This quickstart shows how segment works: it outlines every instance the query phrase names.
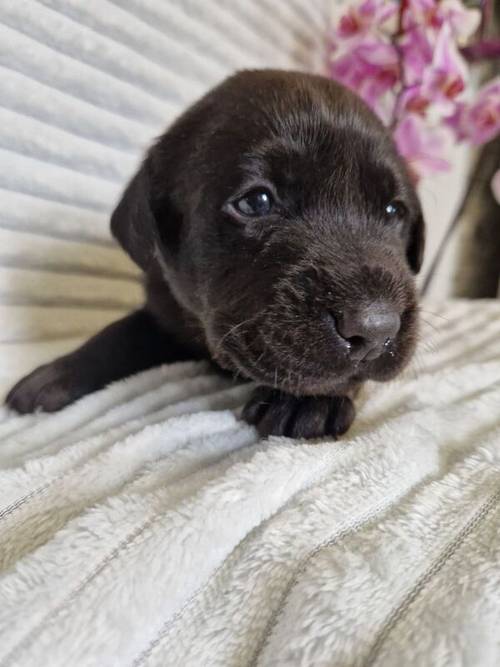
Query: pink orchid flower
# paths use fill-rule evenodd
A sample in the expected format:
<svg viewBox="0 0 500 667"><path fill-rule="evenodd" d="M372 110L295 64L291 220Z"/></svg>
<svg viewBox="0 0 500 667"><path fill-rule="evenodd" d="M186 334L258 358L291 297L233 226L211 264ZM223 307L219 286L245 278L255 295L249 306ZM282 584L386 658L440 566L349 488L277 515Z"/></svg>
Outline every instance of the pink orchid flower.
<svg viewBox="0 0 500 667"><path fill-rule="evenodd" d="M449 113L453 111L454 101L465 89L468 78L468 73L466 64L459 52L452 38L451 29L449 25L445 23L439 32L434 49L434 53L431 66L424 74L420 93L422 97L432 102L434 109L438 106L443 113Z"/></svg>
<svg viewBox="0 0 500 667"><path fill-rule="evenodd" d="M457 106L453 114L445 119L446 124L453 129L457 140L467 140L476 145L484 144L494 138L500 131L500 77L498 77L481 88L474 101L468 104L464 103Z"/></svg>
<svg viewBox="0 0 500 667"><path fill-rule="evenodd" d="M477 145L485 143L494 138L500 131L500 77L497 77L480 90L474 102L466 110L463 121L467 135L471 142Z"/></svg>
<svg viewBox="0 0 500 667"><path fill-rule="evenodd" d="M452 39L449 25L444 24L438 34L433 51L428 41L421 34L418 40L411 39L404 47L408 52L405 62L406 80L412 82L402 92L399 100L398 114L406 110L422 115L426 114L430 105L444 114L452 114L455 104L455 100L465 89L468 76L467 68L464 60L458 51ZM426 43L429 51L415 48L415 43L421 46ZM432 61L424 62L430 56ZM411 32L418 34L417 30Z"/></svg>
<svg viewBox="0 0 500 667"><path fill-rule="evenodd" d="M481 11L477 8L466 8L460 0L442 0L438 4L439 10L443 18L443 22L448 22L451 28L454 37L459 43L463 43L471 37L479 28L481 21Z"/></svg>
<svg viewBox="0 0 500 667"><path fill-rule="evenodd" d="M407 86L411 86L421 82L427 69L431 66L433 57L433 45L424 31L418 27L412 27L401 36L400 43L400 48L403 61L404 73L404 81Z"/></svg>
<svg viewBox="0 0 500 667"><path fill-rule="evenodd" d="M332 77L344 84L359 94L369 105L374 106L379 98L394 87L399 79L399 60L398 53L392 45L368 38L354 47L350 52L336 59L331 63L330 70Z"/></svg>
<svg viewBox="0 0 500 667"><path fill-rule="evenodd" d="M449 100L453 99L464 90L468 77L468 73L466 64L463 58L460 54L452 38L451 28L449 24L443 24L436 41L432 65L428 78L428 85L434 101L439 98L443 98Z"/></svg>
<svg viewBox="0 0 500 667"><path fill-rule="evenodd" d="M391 0L365 0L356 7L350 7L347 12L340 19L336 32L336 36L341 39L349 39L355 37L361 37L375 28L380 29L386 21L397 14L397 4Z"/></svg>
<svg viewBox="0 0 500 667"><path fill-rule="evenodd" d="M401 93L397 101L396 114L399 117L406 112L414 113L423 116L425 116L431 103L431 101L423 88L422 84L415 84L415 85L404 88Z"/></svg>
<svg viewBox="0 0 500 667"><path fill-rule="evenodd" d="M456 102L454 110L452 114L444 118L444 124L451 129L457 141L462 141L467 139L467 133L463 121L467 107L467 105L463 102Z"/></svg>
<svg viewBox="0 0 500 667"><path fill-rule="evenodd" d="M476 144L484 143L500 133L500 77L486 86L470 101L468 69L464 54L470 62L470 52L477 44L460 47L478 28L482 13L477 9L467 9L461 0L357 0L341 17L330 39L330 75L362 97L387 125L391 125L400 153L405 157L416 180L428 172L443 171L449 168L446 153L452 142L466 140ZM495 193L499 191L500 176L496 176Z"/></svg>
<svg viewBox="0 0 500 667"><path fill-rule="evenodd" d="M412 29L416 27L422 29L438 29L442 26L443 18L435 0L408 0L407 4L407 8L403 16L403 29Z"/></svg>
<svg viewBox="0 0 500 667"><path fill-rule="evenodd" d="M411 172L417 180L429 172L445 171L449 169L449 162L444 158L450 146L450 132L445 128L429 127L421 117L415 114L408 114L399 121L394 131L394 137L401 156L405 158Z"/></svg>
<svg viewBox="0 0 500 667"><path fill-rule="evenodd" d="M439 31L445 23L450 26L454 38L461 42L465 41L478 29L481 19L481 13L479 9L467 9L460 0L443 0L439 1L433 0L408 0L408 8L403 17L403 28L408 29L416 28L427 31Z"/></svg>

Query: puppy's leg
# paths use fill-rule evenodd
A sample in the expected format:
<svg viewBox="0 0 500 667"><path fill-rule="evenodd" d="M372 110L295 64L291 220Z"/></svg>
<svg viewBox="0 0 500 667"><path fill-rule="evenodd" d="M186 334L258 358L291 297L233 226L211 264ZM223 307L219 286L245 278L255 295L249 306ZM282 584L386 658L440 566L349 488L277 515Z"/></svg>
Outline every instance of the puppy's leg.
<svg viewBox="0 0 500 667"><path fill-rule="evenodd" d="M280 435L296 438L317 438L329 435L335 439L346 432L351 426L355 416L355 407L352 399L357 392L358 387L344 395L296 397L267 387L257 387L243 411L243 419L256 427L261 436Z"/></svg>
<svg viewBox="0 0 500 667"><path fill-rule="evenodd" d="M6 402L10 407L20 413L30 413L37 409L53 413L84 395L101 388L114 381L162 363L184 360L191 358L188 351L175 342L168 333L161 329L152 315L143 308L108 326L75 351L35 370L16 384L8 394Z"/></svg>

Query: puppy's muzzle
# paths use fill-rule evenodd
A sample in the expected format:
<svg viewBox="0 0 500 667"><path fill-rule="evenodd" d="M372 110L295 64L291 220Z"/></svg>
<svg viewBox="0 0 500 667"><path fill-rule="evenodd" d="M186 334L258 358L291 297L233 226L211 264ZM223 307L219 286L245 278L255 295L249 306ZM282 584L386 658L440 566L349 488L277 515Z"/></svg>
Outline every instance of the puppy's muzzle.
<svg viewBox="0 0 500 667"><path fill-rule="evenodd" d="M387 302L377 301L355 310L345 310L336 315L332 314L337 332L342 339L346 353L353 362L376 359L385 352L390 351L391 346L399 331L401 323L400 316L396 309Z"/></svg>

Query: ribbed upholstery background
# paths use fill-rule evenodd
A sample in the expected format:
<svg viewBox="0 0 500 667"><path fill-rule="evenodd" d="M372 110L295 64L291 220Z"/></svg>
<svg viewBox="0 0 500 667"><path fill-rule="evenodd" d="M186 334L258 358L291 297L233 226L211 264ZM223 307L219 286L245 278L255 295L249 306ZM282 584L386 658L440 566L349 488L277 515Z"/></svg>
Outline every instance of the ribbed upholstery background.
<svg viewBox="0 0 500 667"><path fill-rule="evenodd" d="M183 108L233 70L248 67L277 67L319 70L323 56L323 39L332 2L327 0L82 0L1 0L0 15L0 393L14 377L39 362L75 345L80 339L131 308L140 300L141 290L136 269L112 243L108 232L108 215L145 147Z"/></svg>

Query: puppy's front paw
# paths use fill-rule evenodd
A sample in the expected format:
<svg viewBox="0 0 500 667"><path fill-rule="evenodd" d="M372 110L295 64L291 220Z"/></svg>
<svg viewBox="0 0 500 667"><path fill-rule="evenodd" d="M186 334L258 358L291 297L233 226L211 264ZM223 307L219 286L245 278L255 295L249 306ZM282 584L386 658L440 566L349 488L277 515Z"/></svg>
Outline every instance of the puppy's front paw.
<svg viewBox="0 0 500 667"><path fill-rule="evenodd" d="M335 439L347 431L354 420L355 410L352 400L345 396L317 397L295 397L267 387L258 387L253 393L242 414L243 419L256 427L262 437L273 435L282 435L295 438L317 438L325 436L329 436Z"/></svg>
<svg viewBox="0 0 500 667"><path fill-rule="evenodd" d="M6 404L12 409L21 414L31 413L38 409L47 412L54 412L74 401L89 391L86 385L78 375L77 370L68 358L61 358L51 363L41 366L19 381L10 391L6 398Z"/></svg>

